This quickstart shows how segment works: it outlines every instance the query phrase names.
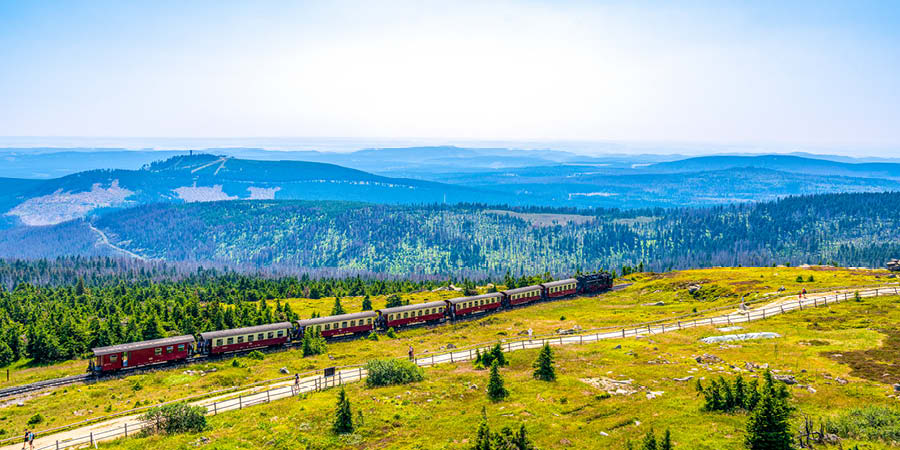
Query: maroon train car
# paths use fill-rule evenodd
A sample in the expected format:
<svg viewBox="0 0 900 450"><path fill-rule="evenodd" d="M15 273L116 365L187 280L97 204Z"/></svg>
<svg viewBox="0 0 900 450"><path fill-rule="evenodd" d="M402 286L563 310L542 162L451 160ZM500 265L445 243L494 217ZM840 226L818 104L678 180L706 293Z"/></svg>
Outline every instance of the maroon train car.
<svg viewBox="0 0 900 450"><path fill-rule="evenodd" d="M577 292L577 287L578 283L576 279L570 278L551 282L544 283L541 285L545 289L545 293L548 298L553 298L566 296L574 294Z"/></svg>
<svg viewBox="0 0 900 450"><path fill-rule="evenodd" d="M96 372L110 372L164 363L170 361L187 359L191 354L195 341L194 337L190 335L179 336L103 347L93 349L94 359L91 369Z"/></svg>
<svg viewBox="0 0 900 450"><path fill-rule="evenodd" d="M203 354L219 354L273 346L283 345L290 341L292 325L289 321L280 323L270 324L226 330L208 332L200 334L200 347Z"/></svg>
<svg viewBox="0 0 900 450"><path fill-rule="evenodd" d="M308 330L321 333L323 337L338 337L371 332L375 326L374 322L378 315L373 311L364 311L364 312L299 320L297 323L300 337Z"/></svg>
<svg viewBox="0 0 900 450"><path fill-rule="evenodd" d="M503 293L492 293L468 297L463 297L451 299L446 301L450 306L454 318L463 317L474 314L499 309L502 305Z"/></svg>
<svg viewBox="0 0 900 450"><path fill-rule="evenodd" d="M518 305L525 304L542 299L543 288L539 285L533 285L504 291L502 292L506 295L510 305Z"/></svg>
<svg viewBox="0 0 900 450"><path fill-rule="evenodd" d="M379 321L384 328L410 326L422 323L435 322L445 319L447 305L445 301L435 301L426 303L387 308L376 311L379 315Z"/></svg>

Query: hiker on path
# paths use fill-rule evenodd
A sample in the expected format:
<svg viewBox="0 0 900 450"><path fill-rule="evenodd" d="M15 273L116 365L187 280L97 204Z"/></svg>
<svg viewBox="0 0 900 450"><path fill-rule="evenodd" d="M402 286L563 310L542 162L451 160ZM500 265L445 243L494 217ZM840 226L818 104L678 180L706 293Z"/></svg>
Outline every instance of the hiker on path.
<svg viewBox="0 0 900 450"><path fill-rule="evenodd" d="M410 344L408 350L409 359L412 361L414 361L414 351L412 346Z"/></svg>
<svg viewBox="0 0 900 450"><path fill-rule="evenodd" d="M26 447L28 443L29 439L29 432L28 428L25 428L24 434L23 449L24 450Z"/></svg>

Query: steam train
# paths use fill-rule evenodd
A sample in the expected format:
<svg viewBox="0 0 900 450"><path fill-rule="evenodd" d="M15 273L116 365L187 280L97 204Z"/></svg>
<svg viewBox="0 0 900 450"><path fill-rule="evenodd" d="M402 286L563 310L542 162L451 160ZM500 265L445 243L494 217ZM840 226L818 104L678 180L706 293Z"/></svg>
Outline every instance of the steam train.
<svg viewBox="0 0 900 450"><path fill-rule="evenodd" d="M605 271L566 279L485 294L341 315L299 320L294 323L286 322L200 333L197 340L192 334L97 348L93 349L94 356L90 363L89 371L98 374L118 372L149 366L188 361L230 353L297 344L306 333L320 333L326 339L346 338L381 331L463 320L498 311L527 306L538 302L605 291L612 287L614 277Z"/></svg>

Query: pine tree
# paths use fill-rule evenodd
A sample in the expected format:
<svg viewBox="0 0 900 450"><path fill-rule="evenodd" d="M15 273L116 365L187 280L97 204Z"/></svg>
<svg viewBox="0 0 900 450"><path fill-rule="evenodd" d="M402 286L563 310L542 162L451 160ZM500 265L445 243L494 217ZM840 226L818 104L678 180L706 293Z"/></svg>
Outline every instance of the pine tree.
<svg viewBox="0 0 900 450"><path fill-rule="evenodd" d="M504 387L504 383L499 371L499 364L495 359L491 366L491 371L488 386L488 396L490 400L497 402L502 400L509 396L508 390Z"/></svg>
<svg viewBox="0 0 900 450"><path fill-rule="evenodd" d="M788 450L792 448L792 438L790 432L789 417L792 409L788 403L789 394L782 384L776 388L774 379L768 370L764 377L765 381L759 401L751 413L747 426L747 435L745 439L746 446L751 450Z"/></svg>
<svg viewBox="0 0 900 450"><path fill-rule="evenodd" d="M657 445L658 450L673 450L673 445L671 441L671 434L669 430L670 429L666 429L665 433L661 442Z"/></svg>
<svg viewBox="0 0 900 450"><path fill-rule="evenodd" d="M340 297L335 297L335 299L331 314L333 316L345 314L345 312L341 304Z"/></svg>
<svg viewBox="0 0 900 450"><path fill-rule="evenodd" d="M485 408L483 406L482 411L482 419L477 431L474 446L473 444L472 450L492 450L491 435L487 421Z"/></svg>
<svg viewBox="0 0 900 450"><path fill-rule="evenodd" d="M545 343L539 354L537 359L534 364L535 370L533 374L534 378L544 381L554 381L556 378L552 353L552 351L548 343Z"/></svg>
<svg viewBox="0 0 900 450"><path fill-rule="evenodd" d="M649 430L642 440L641 450L658 450L656 438L654 434L653 430Z"/></svg>
<svg viewBox="0 0 900 450"><path fill-rule="evenodd" d="M733 395L733 399L734 409L740 409L745 407L746 403L746 386L743 379L740 373L734 381Z"/></svg>
<svg viewBox="0 0 900 450"><path fill-rule="evenodd" d="M362 311L367 311L372 310L372 305L371 300L369 295L366 295L363 300L362 303Z"/></svg>
<svg viewBox="0 0 900 450"><path fill-rule="evenodd" d="M760 395L758 382L755 378L748 383L747 388L747 392L744 404L744 409L751 411L755 408L758 403L760 399Z"/></svg>
<svg viewBox="0 0 900 450"><path fill-rule="evenodd" d="M158 317L155 312L149 315L142 328L142 336L143 340L150 340L164 338L166 334Z"/></svg>
<svg viewBox="0 0 900 450"><path fill-rule="evenodd" d="M0 340L0 367L3 367L11 363L15 360L14 354L12 350L6 343L5 341Z"/></svg>
<svg viewBox="0 0 900 450"><path fill-rule="evenodd" d="M352 420L353 419L349 400L343 387L342 388L338 397L333 426L332 428L335 434L343 434L352 432L354 428Z"/></svg>
<svg viewBox="0 0 900 450"><path fill-rule="evenodd" d="M491 349L491 362L497 362L501 367L505 367L509 364L505 357L500 343L498 343Z"/></svg>

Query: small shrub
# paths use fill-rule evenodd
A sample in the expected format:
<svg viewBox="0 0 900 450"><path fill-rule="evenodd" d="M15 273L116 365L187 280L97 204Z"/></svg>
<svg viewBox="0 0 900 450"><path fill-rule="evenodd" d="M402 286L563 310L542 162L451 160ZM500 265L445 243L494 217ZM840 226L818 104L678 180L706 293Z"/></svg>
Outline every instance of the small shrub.
<svg viewBox="0 0 900 450"><path fill-rule="evenodd" d="M373 329L367 337L368 340L377 341L379 340L379 336Z"/></svg>
<svg viewBox="0 0 900 450"><path fill-rule="evenodd" d="M153 408L143 415L142 420L157 424L156 431L169 434L189 432L200 432L207 428L206 418L205 414L206 410L204 407L187 405L187 403L181 402ZM154 430L153 426L144 430Z"/></svg>
<svg viewBox="0 0 900 450"><path fill-rule="evenodd" d="M397 335L393 327L390 327L387 331L387 337L392 338L392 339L397 337Z"/></svg>
<svg viewBox="0 0 900 450"><path fill-rule="evenodd" d="M242 368L246 367L246 364L236 358L232 360L232 362L231 366L237 368Z"/></svg>
<svg viewBox="0 0 900 450"><path fill-rule="evenodd" d="M796 282L799 283L803 283L804 281L802 275L798 275L796 279Z"/></svg>
<svg viewBox="0 0 900 450"><path fill-rule="evenodd" d="M560 321L565 321L566 319L566 317L565 316L561 316L560 319Z"/></svg>
<svg viewBox="0 0 900 450"><path fill-rule="evenodd" d="M27 422L28 425L32 426L43 423L45 419L44 418L40 413L32 415Z"/></svg>
<svg viewBox="0 0 900 450"><path fill-rule="evenodd" d="M811 282L810 283L815 281L815 279L813 275L810 275L807 280L807 282Z"/></svg>
<svg viewBox="0 0 900 450"><path fill-rule="evenodd" d="M132 384L131 389L136 392L142 390L143 388L143 386L141 382L137 380L135 380Z"/></svg>
<svg viewBox="0 0 900 450"><path fill-rule="evenodd" d="M255 350L251 352L246 356L250 359L257 360L264 360L265 356L264 353L258 350Z"/></svg>
<svg viewBox="0 0 900 450"><path fill-rule="evenodd" d="M366 365L366 369L368 373L365 384L369 387L384 386L398 384L405 384L424 380L424 370L412 362L407 360L393 359L379 360L369 360Z"/></svg>
<svg viewBox="0 0 900 450"><path fill-rule="evenodd" d="M824 426L827 432L832 433L844 438L872 441L878 440L885 442L900 441L900 409L872 405L849 410L834 419L826 420Z"/></svg>

